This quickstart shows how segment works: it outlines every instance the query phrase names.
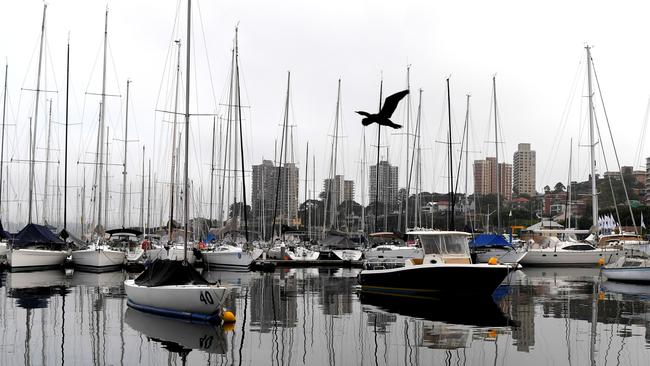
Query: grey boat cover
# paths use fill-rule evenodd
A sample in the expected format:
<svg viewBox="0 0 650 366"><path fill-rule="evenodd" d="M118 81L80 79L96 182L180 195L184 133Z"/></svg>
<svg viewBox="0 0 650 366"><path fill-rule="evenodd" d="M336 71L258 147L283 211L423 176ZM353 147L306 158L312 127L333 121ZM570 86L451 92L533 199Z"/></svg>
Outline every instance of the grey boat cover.
<svg viewBox="0 0 650 366"><path fill-rule="evenodd" d="M153 287L162 286L185 285L192 284L199 285L211 284L205 278L190 265L181 261L164 259L166 260L156 260L142 273L133 281L140 286Z"/></svg>

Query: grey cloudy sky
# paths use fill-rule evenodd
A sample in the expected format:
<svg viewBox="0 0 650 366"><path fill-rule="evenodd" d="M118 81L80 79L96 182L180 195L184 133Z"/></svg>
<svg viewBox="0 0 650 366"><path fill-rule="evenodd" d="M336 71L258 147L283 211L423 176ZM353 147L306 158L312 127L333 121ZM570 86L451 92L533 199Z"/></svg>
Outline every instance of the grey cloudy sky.
<svg viewBox="0 0 650 366"><path fill-rule="evenodd" d="M194 1L192 95L192 113L223 113L234 28L239 23L243 103L247 105L244 128L247 164L274 156L274 140L280 138L288 69L292 72L291 123L298 125L294 131L295 153L303 177L306 141L316 158L317 190L327 174L335 110L337 78L342 78L342 135L338 171L359 184L362 128L356 110L374 110L377 106L379 77L383 74L385 94L406 88L406 66L411 65L412 112L417 110L417 89L423 88L422 150L424 190L446 191L444 146L434 141L446 138L444 79L450 74L454 136L460 136L465 112L465 94L471 93L471 141L472 159L494 154L493 127L490 123L491 77L496 74L501 130L501 154L510 163L518 142L530 142L537 153L537 189L567 178L569 139L573 136L575 145L587 143L583 46L590 43L622 165L641 165L642 161L635 161L650 90L645 41L649 33L648 5L635 2L575 1L524 2L520 1L256 1ZM139 191L140 148L144 145L160 180L168 181L171 129L164 116L154 110L171 108L170 82L174 60L174 39L185 38L185 1L56 1L48 1L47 30L46 88L54 91L54 121L63 122L65 79L65 50L68 33L71 40L71 121L83 124L71 127L71 162L91 160L95 145L99 98L85 93L101 91L101 53L105 7L109 8L109 59L107 92L123 98L108 98L106 115L111 137L121 138L124 132L124 101L126 78L132 79L129 139L139 140L129 145L129 176L133 192ZM24 159L27 155L28 118L33 115L34 93L20 88L34 88L43 1L4 1L0 1L0 55L9 60L9 122L17 124L8 129L7 158ZM191 174L196 186L203 184L206 201L210 146L211 118L194 118L191 136ZM11 199L26 199L27 170L23 163L9 165ZM388 146L389 161L405 165L406 154L404 136L391 135L382 144ZM573 179L587 179L587 148L575 148ZM92 166L72 164L70 174L73 184L80 185L84 167L90 185ZM110 160L118 164L124 155L119 141L111 141ZM120 167L111 167L111 191L120 191ZM47 131L41 114L38 130L39 148L45 146ZM56 125L53 129L54 146L62 147L63 129ZM393 117L396 122L405 123L406 107L403 103ZM604 137L610 171L615 167L609 139ZM376 127L366 130L367 146L376 139ZM110 216L116 221L119 204L115 193ZM43 192L43 166L38 167L37 188ZM375 161L375 152L369 146L368 161ZM361 187L357 186L357 201L361 201ZM599 157L599 169L604 172L603 159ZM140 207L135 196L130 207ZM604 129L604 118L600 112L599 121ZM60 159L62 151L51 152ZM649 154L644 146L641 157Z"/></svg>

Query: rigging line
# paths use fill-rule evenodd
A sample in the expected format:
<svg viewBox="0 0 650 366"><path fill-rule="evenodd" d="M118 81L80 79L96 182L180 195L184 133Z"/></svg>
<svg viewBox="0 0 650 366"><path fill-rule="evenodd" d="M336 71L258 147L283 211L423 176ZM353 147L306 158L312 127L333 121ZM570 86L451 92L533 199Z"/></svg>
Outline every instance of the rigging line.
<svg viewBox="0 0 650 366"><path fill-rule="evenodd" d="M635 234L638 233L635 219L630 202L630 200L621 168L617 150L615 145L607 112L605 106L603 94L601 89L593 60L593 58L587 61L591 62L601 103L607 126L614 153L622 184L625 195L626 200L634 228Z"/></svg>
<svg viewBox="0 0 650 366"><path fill-rule="evenodd" d="M208 56L208 52L204 26L202 14L200 4L200 2L197 2L197 7L199 22L201 28L201 32L206 58L207 68L210 81L210 89L212 93L213 99L213 104L214 102L213 109L216 110L217 108L217 100L214 86L214 82L212 74L212 68L210 64L210 60Z"/></svg>
<svg viewBox="0 0 650 366"><path fill-rule="evenodd" d="M569 94L564 106L560 119L560 125L556 132L551 148L552 153L550 159L547 159L541 176L543 180L546 180L547 174L552 167L553 167L560 150L560 136L564 136L567 125L568 127L569 112L574 102L579 80L581 79L579 75L584 75L582 68L582 62L583 56L581 55L577 66L574 75L569 91ZM584 85L586 81L586 77L583 76L582 81L582 90L584 90Z"/></svg>
<svg viewBox="0 0 650 366"><path fill-rule="evenodd" d="M646 167L642 162L641 154L643 153L646 133L648 120L650 111L650 98L649 96L644 117L641 128L641 134L638 141L637 146L634 157L634 164L641 163L638 167Z"/></svg>

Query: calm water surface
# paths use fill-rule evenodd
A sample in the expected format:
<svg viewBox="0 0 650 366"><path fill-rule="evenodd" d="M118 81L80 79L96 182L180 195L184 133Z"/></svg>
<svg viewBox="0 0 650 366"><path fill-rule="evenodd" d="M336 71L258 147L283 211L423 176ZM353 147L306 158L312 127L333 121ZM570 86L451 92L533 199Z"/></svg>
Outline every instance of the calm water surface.
<svg viewBox="0 0 650 366"><path fill-rule="evenodd" d="M615 283L601 280L597 269L527 269L513 273L490 301L475 299L461 303L416 303L363 297L358 294L355 269L279 269L272 273L209 272L207 278L232 285L235 289L227 304L238 316L233 328L201 325L144 314L127 307L122 282L129 275L122 272L103 274L76 272L70 277L61 271L0 274L0 365L9 365L310 365L647 365L649 361L650 287Z"/></svg>

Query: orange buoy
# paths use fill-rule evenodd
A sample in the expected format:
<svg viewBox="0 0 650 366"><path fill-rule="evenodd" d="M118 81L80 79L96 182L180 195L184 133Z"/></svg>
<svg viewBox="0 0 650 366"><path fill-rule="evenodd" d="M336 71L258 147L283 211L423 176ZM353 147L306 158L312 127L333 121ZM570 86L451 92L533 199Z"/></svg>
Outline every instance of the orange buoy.
<svg viewBox="0 0 650 366"><path fill-rule="evenodd" d="M598 265L601 266L603 266L605 264L605 260L604 258L600 258L598 261Z"/></svg>
<svg viewBox="0 0 650 366"><path fill-rule="evenodd" d="M488 261L488 264L491 265L496 265L497 263L497 258L495 257L490 257Z"/></svg>
<svg viewBox="0 0 650 366"><path fill-rule="evenodd" d="M233 312L229 311L224 311L221 316L222 319L224 323L232 323L236 321L236 318Z"/></svg>

